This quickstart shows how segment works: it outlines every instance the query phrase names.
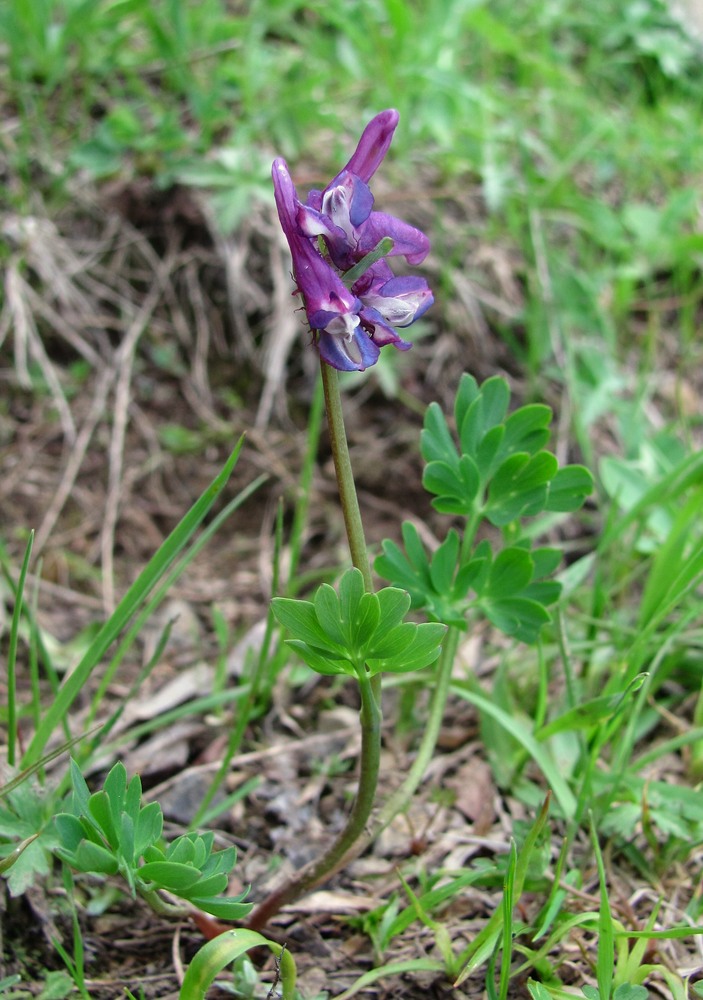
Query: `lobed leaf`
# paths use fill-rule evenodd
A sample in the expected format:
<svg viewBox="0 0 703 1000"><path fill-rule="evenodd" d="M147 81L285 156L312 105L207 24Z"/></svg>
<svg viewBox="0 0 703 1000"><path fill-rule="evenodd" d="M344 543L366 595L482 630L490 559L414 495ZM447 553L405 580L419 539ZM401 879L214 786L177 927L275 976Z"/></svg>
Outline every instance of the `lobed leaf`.
<svg viewBox="0 0 703 1000"><path fill-rule="evenodd" d="M520 517L535 515L544 509L547 499L548 485L559 467L556 459L550 452L543 451L531 456L526 452L519 452L510 456L502 462L490 484L488 492L488 501L483 513L494 525L501 526L509 523Z"/></svg>
<svg viewBox="0 0 703 1000"><path fill-rule="evenodd" d="M287 640L287 645L294 649L297 653L311 669L321 674L330 676L342 674L354 676L354 667L347 658L340 654L332 654L327 650L311 646L299 640Z"/></svg>
<svg viewBox="0 0 703 1000"><path fill-rule="evenodd" d="M119 863L114 853L105 847L87 840L83 840L72 854L72 860L69 860L68 852L64 852L62 856L76 869L87 873L98 873L110 875L115 875L119 869Z"/></svg>
<svg viewBox="0 0 703 1000"><path fill-rule="evenodd" d="M451 465L456 458L458 453L440 406L436 403L431 403L427 409L424 422L424 428L421 434L421 452L426 462L437 461L446 461Z"/></svg>
<svg viewBox="0 0 703 1000"><path fill-rule="evenodd" d="M533 643L537 640L541 628L551 620L551 616L541 603L522 597L513 597L479 602L489 620L498 628L506 634L527 643Z"/></svg>
<svg viewBox="0 0 703 1000"><path fill-rule="evenodd" d="M318 589L314 598L314 610L320 627L324 634L324 649L334 644L342 649L348 648L349 632L344 620L339 596L332 586L323 583Z"/></svg>
<svg viewBox="0 0 703 1000"><path fill-rule="evenodd" d="M220 896L209 897L192 896L188 901L198 909L208 913L220 919L230 921L237 921L242 919L250 913L253 907L253 903L245 903L231 900Z"/></svg>
<svg viewBox="0 0 703 1000"><path fill-rule="evenodd" d="M324 629L320 626L314 607L311 602L286 598L274 598L271 603L273 612L278 622L299 639L313 645L324 645L327 638Z"/></svg>
<svg viewBox="0 0 703 1000"><path fill-rule="evenodd" d="M195 868L189 865L170 861L156 861L144 864L137 870L140 878L154 883L159 887L169 890L177 894L194 886L200 877L200 872Z"/></svg>
<svg viewBox="0 0 703 1000"><path fill-rule="evenodd" d="M219 873L203 878L199 878L197 882L189 889L181 891L180 895L184 898L192 900L193 896L204 897L211 897L218 896L226 890L229 880L227 875L223 873Z"/></svg>
<svg viewBox="0 0 703 1000"><path fill-rule="evenodd" d="M385 669L396 671L416 669L433 661L439 654L439 639L430 644L427 632L418 633L418 624L402 622L411 604L411 594L396 587L384 588L377 593L365 592L363 577L359 570L351 569L345 573L340 582L339 595L330 587L324 584L317 590L313 603L288 601L282 606L293 637L286 641L312 669L326 675L345 674L354 676L365 670L373 674ZM453 534L433 559L433 570L438 580L451 579L458 552L458 536ZM417 561L423 561L419 575L429 582L431 574L424 549L414 528L404 524L404 532ZM401 577L410 581L414 580L416 573L397 547L388 542L385 557L390 563L399 565ZM300 635L317 635L320 631L324 633L322 644L305 641ZM305 605L300 630L295 604ZM308 608L313 609L318 624L311 624Z"/></svg>
<svg viewBox="0 0 703 1000"><path fill-rule="evenodd" d="M394 673L405 673L424 668L432 663L438 658L441 651L441 643L446 633L447 627L441 624L433 623L416 624L412 623L405 623L398 628L405 630L405 635L410 641L405 643L402 650L398 649L395 654L380 659L370 658L368 662L369 671L373 675L381 671L386 671Z"/></svg>
<svg viewBox="0 0 703 1000"><path fill-rule="evenodd" d="M435 552L430 563L430 578L434 590L439 594L451 592L452 587L457 567L457 562L459 555L460 542L458 533L452 528L448 533L446 539Z"/></svg>
<svg viewBox="0 0 703 1000"><path fill-rule="evenodd" d="M161 837L163 829L163 816L160 804L153 801L140 810L135 827L135 836L134 855L136 860L143 856L146 850Z"/></svg>
<svg viewBox="0 0 703 1000"><path fill-rule="evenodd" d="M492 564L482 594L489 598L504 598L519 593L528 585L532 578L534 569L534 563L528 550L518 547L510 547L499 552Z"/></svg>
<svg viewBox="0 0 703 1000"><path fill-rule="evenodd" d="M91 795L88 806L89 815L94 819L102 834L114 850L119 849L119 837L118 828L114 823L111 805L107 794L103 789Z"/></svg>
<svg viewBox="0 0 703 1000"><path fill-rule="evenodd" d="M191 865L193 862L195 854L195 846L192 839L187 834L176 839L169 847L166 855L168 862L173 863Z"/></svg>
<svg viewBox="0 0 703 1000"><path fill-rule="evenodd" d="M592 493L594 486L593 476L585 466L573 464L560 468L550 482L544 510L555 512L574 512L582 506L587 496Z"/></svg>
<svg viewBox="0 0 703 1000"><path fill-rule="evenodd" d="M518 409L505 420L505 435L503 443L503 450L506 455L511 455L518 452L526 452L530 455L534 455L541 450L548 441L550 436L549 428L552 418L552 411L549 406L542 404L528 404Z"/></svg>

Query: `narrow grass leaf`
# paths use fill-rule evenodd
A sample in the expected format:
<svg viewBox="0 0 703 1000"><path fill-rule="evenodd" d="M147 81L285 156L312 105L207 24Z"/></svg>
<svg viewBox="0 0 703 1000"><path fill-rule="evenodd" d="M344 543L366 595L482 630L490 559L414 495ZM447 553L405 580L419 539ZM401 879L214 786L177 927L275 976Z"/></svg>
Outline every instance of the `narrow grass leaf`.
<svg viewBox="0 0 703 1000"><path fill-rule="evenodd" d="M285 947L267 939L257 932L245 929L228 930L210 941L197 952L186 971L179 996L180 1000L203 1000L209 987L220 972L228 965L253 948L265 946L273 953L279 963L282 1000L294 1000L296 972L295 963L290 953Z"/></svg>
<svg viewBox="0 0 703 1000"><path fill-rule="evenodd" d="M576 811L576 799L552 758L538 742L522 721L507 713L484 695L470 689L467 682L458 681L452 683L452 690L460 697L468 701L482 712L490 716L522 745L540 768L550 786L561 809L566 818L572 818Z"/></svg>
<svg viewBox="0 0 703 1000"><path fill-rule="evenodd" d="M605 869L594 818L591 813L590 818L592 843L598 870L600 886L600 912L598 922L598 942L596 968L597 979L601 1000L610 1000L613 980L613 975L615 935L612 914L610 908L608 889Z"/></svg>
<svg viewBox="0 0 703 1000"><path fill-rule="evenodd" d="M350 988L335 996L332 1000L347 1000L361 991L382 979L392 976L415 972L444 973L444 963L435 960L427 959L412 959L407 961L386 964L362 974ZM186 1000L182 996L181 1000Z"/></svg>
<svg viewBox="0 0 703 1000"><path fill-rule="evenodd" d="M93 670L152 589L165 573L192 536L224 488L237 462L243 443L242 437L222 470L171 533L129 589L80 662L67 677L41 722L22 759L22 766L31 765L39 758L58 723L64 718L73 702L84 687Z"/></svg>
<svg viewBox="0 0 703 1000"><path fill-rule="evenodd" d="M466 948L458 959L458 963L464 967L454 983L454 988L462 984L473 972L477 968L493 954L501 934L503 921L503 911L502 907L495 910L492 916ZM521 896L530 860L538 840L546 824L549 813L551 795L548 794L534 823L530 829L523 845L518 854L515 866L515 872L512 884L513 904L517 902Z"/></svg>
<svg viewBox="0 0 703 1000"><path fill-rule="evenodd" d="M23 605L23 597L26 578L33 545L34 531L31 531L26 546L18 582L15 592L15 598L11 622L7 658L7 762L10 767L14 767L16 759L17 735L16 670L16 662L20 619Z"/></svg>
<svg viewBox="0 0 703 1000"><path fill-rule="evenodd" d="M502 904L503 918L502 950L499 992L499 1000L507 1000L510 977L510 971L512 956L513 930L513 913L515 901L515 884L517 864L517 849L514 839L511 839L510 852L504 887Z"/></svg>

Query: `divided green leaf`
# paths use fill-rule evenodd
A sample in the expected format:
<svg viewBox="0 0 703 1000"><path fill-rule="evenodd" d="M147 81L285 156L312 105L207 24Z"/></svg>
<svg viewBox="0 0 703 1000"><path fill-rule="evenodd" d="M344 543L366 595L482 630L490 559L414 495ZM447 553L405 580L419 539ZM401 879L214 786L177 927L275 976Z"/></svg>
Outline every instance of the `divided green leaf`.
<svg viewBox="0 0 703 1000"><path fill-rule="evenodd" d="M471 375L463 374L455 397L454 418L458 443L455 439L439 406L433 403L428 407L421 437L421 449L426 465L423 476L423 486L434 495L433 506L440 512L452 515L485 517L499 527L523 517L533 516L544 510L567 512L578 509L593 487L592 475L582 466L568 466L559 471L555 457L544 449L550 437L551 408L542 404L527 404L506 417L509 401L509 388L503 378L490 378L479 387Z"/></svg>
<svg viewBox="0 0 703 1000"><path fill-rule="evenodd" d="M109 875L122 874L132 891L152 892L156 889L165 889L211 913L236 920L250 911L251 904L242 903L245 892L235 900L222 900L218 895L226 890L229 873L237 860L234 846L213 853L214 834L211 830L202 835L191 833L178 838L165 848L160 842L163 826L161 807L156 802L141 806L141 781L136 775L127 784L127 774L121 762L116 763L106 778L103 787L91 795L77 764L71 761L71 774L73 789L68 801L68 809L55 817L53 828L59 842L55 852L68 864L79 871Z"/></svg>
<svg viewBox="0 0 703 1000"><path fill-rule="evenodd" d="M338 592L324 583L315 594L313 602L279 598L272 601L274 614L291 636L288 643L311 669L323 674L373 675L381 671L404 672L419 669L432 663L439 656L441 640L446 630L443 625L423 625L402 621L411 604L412 595L399 588L385 588L378 593L366 593L361 572L354 568L347 571L341 579ZM448 571L439 559L434 572L440 576Z"/></svg>

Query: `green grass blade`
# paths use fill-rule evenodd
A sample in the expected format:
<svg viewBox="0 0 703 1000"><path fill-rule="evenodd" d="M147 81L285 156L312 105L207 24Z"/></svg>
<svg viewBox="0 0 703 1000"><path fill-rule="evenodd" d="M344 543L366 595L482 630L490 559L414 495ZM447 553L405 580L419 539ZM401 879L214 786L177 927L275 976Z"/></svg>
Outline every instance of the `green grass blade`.
<svg viewBox="0 0 703 1000"><path fill-rule="evenodd" d="M414 959L406 961L386 964L361 975L351 987L334 997L333 1000L348 1000L362 990L386 977L413 972L429 972L440 973L444 972L444 966L442 962L429 959Z"/></svg>
<svg viewBox="0 0 703 1000"><path fill-rule="evenodd" d="M242 437L222 470L171 533L124 596L115 611L103 626L89 649L75 669L68 675L43 719L22 759L22 766L29 766L39 758L58 723L64 718L74 700L83 688L92 671L151 590L166 572L202 521L225 486L237 462L243 443Z"/></svg>
<svg viewBox="0 0 703 1000"><path fill-rule="evenodd" d="M485 696L470 689L465 682L453 682L452 689L455 693L475 706L481 711L495 719L503 728L521 744L541 769L551 788L566 818L570 818L575 814L577 804L574 796L555 763L522 722L509 714L492 702Z"/></svg>
<svg viewBox="0 0 703 1000"><path fill-rule="evenodd" d="M610 1000L612 989L614 966L614 955L615 935L612 915L609 902L606 874L594 819L591 814L591 837L598 870L600 886L600 912L598 922L598 943L596 967L597 979L601 1000Z"/></svg>
<svg viewBox="0 0 703 1000"><path fill-rule="evenodd" d="M495 910L488 922L464 950L457 963L464 967L453 985L460 986L493 952L500 936L503 922L503 911L502 907ZM548 795L517 856L512 884L513 906L521 896L531 856L539 837L547 822L551 796Z"/></svg>
<svg viewBox="0 0 703 1000"><path fill-rule="evenodd" d="M499 1000L507 1000L510 977L510 973L512 954L513 930L513 916L515 897L517 862L517 849L514 839L511 839L509 863L506 875L502 902L503 920L502 951L499 990Z"/></svg>
<svg viewBox="0 0 703 1000"><path fill-rule="evenodd" d="M16 591L10 631L7 665L7 691L8 735L7 758L9 766L14 767L16 759L17 733L16 676L16 662L19 628L22 609L24 588L34 540L34 531L29 534Z"/></svg>
<svg viewBox="0 0 703 1000"><path fill-rule="evenodd" d="M137 616L121 642L102 679L93 700L89 717L89 722L93 720L108 687L120 663L139 634L145 623L151 616L174 584L230 515L244 503L268 478L265 474L260 476L234 497L201 533L170 572L163 579L149 600ZM147 670L139 683L149 674Z"/></svg>
<svg viewBox="0 0 703 1000"><path fill-rule="evenodd" d="M179 996L180 1000L204 1000L208 989L219 972L236 959L253 948L265 946L269 948L279 962L280 983L283 1000L294 1000L295 994L296 966L291 954L285 947L269 940L257 932L246 929L234 929L223 933L210 941L199 950L192 960L185 975Z"/></svg>

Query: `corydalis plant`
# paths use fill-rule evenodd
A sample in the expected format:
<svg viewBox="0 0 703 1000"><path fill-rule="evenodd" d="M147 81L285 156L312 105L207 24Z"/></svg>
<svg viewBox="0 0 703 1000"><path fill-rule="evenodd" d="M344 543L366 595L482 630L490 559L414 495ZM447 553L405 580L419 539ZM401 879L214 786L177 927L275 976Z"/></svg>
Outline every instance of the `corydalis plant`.
<svg viewBox="0 0 703 1000"><path fill-rule="evenodd" d="M346 673L355 678L359 688L361 742L357 793L345 824L324 853L271 892L253 912L248 926L260 929L283 905L290 903L340 869L364 833L374 804L379 768L381 740L381 670L413 670L436 660L445 628L436 624L420 626L402 620L411 599L404 592L390 588L375 594L344 425L337 370L360 371L377 362L381 347L391 343L403 350L412 346L397 335L394 326L408 326L431 305L432 295L424 279L394 276L386 257L403 254L410 263L420 263L430 249L426 236L401 220L373 211L373 197L367 185L386 154L399 118L396 111L387 110L375 117L367 126L351 159L323 191L311 191L305 205L299 201L285 161L278 159L273 164L274 191L280 220L291 249L294 275L321 360L321 375L333 458L353 567L341 580L339 599L331 588L321 588L314 601L277 602L273 607L280 622L287 627L297 650L313 668L327 674Z"/></svg>
<svg viewBox="0 0 703 1000"><path fill-rule="evenodd" d="M345 371L364 370L377 362L381 347L391 344L404 351L412 345L399 336L395 328L407 328L428 309L434 299L425 279L410 276L396 277L386 258L401 255L411 264L419 264L429 252L429 241L423 233L395 216L373 211L374 199L368 184L388 150L400 116L392 109L381 112L367 125L349 162L323 190L311 190L304 205L299 199L285 160L275 159L272 171L277 212L291 251L294 276L321 359L334 368Z"/></svg>

